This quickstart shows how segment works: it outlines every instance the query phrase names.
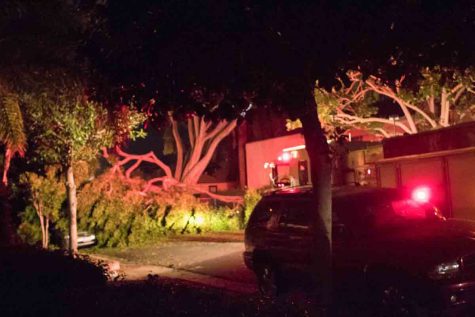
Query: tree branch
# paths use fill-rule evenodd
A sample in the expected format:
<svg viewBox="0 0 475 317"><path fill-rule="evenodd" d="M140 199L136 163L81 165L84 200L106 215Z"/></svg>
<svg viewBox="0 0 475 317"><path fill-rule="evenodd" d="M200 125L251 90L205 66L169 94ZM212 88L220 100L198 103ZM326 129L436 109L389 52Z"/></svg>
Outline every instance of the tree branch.
<svg viewBox="0 0 475 317"><path fill-rule="evenodd" d="M125 158L125 159L116 163L116 166L121 166L132 160L139 160L155 164L159 166L165 173L167 177L173 178L172 173L170 167L157 158L153 151L151 151L145 154L141 155L136 155L127 153L120 149L120 147L116 147L116 150L117 154Z"/></svg>
<svg viewBox="0 0 475 317"><path fill-rule="evenodd" d="M176 179L180 179L182 173L184 156L183 145L180 134L179 133L178 126L177 122L173 118L171 113L169 113L169 119L171 123L172 127L172 133L175 141L177 153L177 160L176 164L175 173L174 175Z"/></svg>
<svg viewBox="0 0 475 317"><path fill-rule="evenodd" d="M388 119L373 117L367 118L363 118L343 113L340 113L335 116L335 120L336 119L345 124L351 125L354 124L363 123L361 124L368 123L375 123L373 122L380 123L389 124L397 126L403 130L405 132L409 134L415 133L411 131L411 129L401 122L393 122L392 120Z"/></svg>
<svg viewBox="0 0 475 317"><path fill-rule="evenodd" d="M188 118L187 121L187 126L189 141L190 142L190 146L193 147L195 142L194 133L193 123L191 118Z"/></svg>
<svg viewBox="0 0 475 317"><path fill-rule="evenodd" d="M417 133L418 130L411 113L407 110L410 109L422 115L423 118L428 121L433 128L437 127L437 123L426 113L421 109L411 104L399 97L397 95L392 89L386 86L377 83L378 78L371 76L366 82L374 91L382 95L384 95L394 100L401 108L407 120L411 130L414 131L411 133Z"/></svg>
<svg viewBox="0 0 475 317"><path fill-rule="evenodd" d="M216 148L223 138L230 134L232 130L236 127L237 123L236 119L232 121L227 123L226 122L226 127L221 130L212 140L205 154L197 164L192 167L188 173L184 175L183 181L186 183L190 183L192 184L197 182L200 175L201 175L211 159L213 155Z"/></svg>

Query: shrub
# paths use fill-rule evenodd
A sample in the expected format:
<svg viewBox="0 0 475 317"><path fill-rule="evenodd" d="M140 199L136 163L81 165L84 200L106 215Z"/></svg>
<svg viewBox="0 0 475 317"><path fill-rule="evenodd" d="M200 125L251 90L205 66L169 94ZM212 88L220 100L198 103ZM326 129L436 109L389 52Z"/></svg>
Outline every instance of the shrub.
<svg viewBox="0 0 475 317"><path fill-rule="evenodd" d="M244 205L245 221L246 225L251 213L255 207L262 197L261 192L260 190L251 189L247 189L245 194L244 197Z"/></svg>

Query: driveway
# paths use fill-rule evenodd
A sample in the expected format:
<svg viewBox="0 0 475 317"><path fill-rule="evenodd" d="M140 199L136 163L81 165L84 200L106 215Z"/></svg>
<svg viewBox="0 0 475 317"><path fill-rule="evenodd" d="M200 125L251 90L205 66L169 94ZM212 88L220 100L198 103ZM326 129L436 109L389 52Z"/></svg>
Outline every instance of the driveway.
<svg viewBox="0 0 475 317"><path fill-rule="evenodd" d="M182 279L228 290L243 293L253 293L257 291L255 278L252 272L245 267L242 257L245 245L241 242L216 242L194 241L165 241L155 246L117 250L108 250L103 254L94 256L108 261L115 260L120 261L120 269L125 275L125 280L138 280L147 279L151 275Z"/></svg>

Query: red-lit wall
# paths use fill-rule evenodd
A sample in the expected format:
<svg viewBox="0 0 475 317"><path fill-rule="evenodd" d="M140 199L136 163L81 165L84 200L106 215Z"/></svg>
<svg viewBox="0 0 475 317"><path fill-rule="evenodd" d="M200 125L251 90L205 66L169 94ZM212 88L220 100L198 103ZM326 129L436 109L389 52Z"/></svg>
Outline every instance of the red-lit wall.
<svg viewBox="0 0 475 317"><path fill-rule="evenodd" d="M284 148L292 147L305 144L303 134L293 134L285 136L248 143L246 145L246 162L247 184L248 188L255 189L270 185L270 180L269 176L270 170L263 167L266 162L275 162L277 158L282 152Z"/></svg>

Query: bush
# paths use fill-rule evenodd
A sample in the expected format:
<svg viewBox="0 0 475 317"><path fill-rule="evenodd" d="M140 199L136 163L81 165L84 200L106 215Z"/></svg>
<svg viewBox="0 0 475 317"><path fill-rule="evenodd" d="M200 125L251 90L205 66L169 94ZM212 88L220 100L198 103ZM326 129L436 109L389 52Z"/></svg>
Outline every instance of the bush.
<svg viewBox="0 0 475 317"><path fill-rule="evenodd" d="M250 215L255 207L262 197L261 192L258 190L252 189L248 189L245 194L244 197L244 210L245 224L246 222L246 225Z"/></svg>
<svg viewBox="0 0 475 317"><path fill-rule="evenodd" d="M123 197L118 198L113 196L103 195L97 196L96 201L91 201L89 195L87 204L81 202L78 215L79 227L95 234L100 247L120 247L147 244L175 234L191 234L212 231L238 230L240 226L239 213L234 209L226 207L212 208L207 204L199 202L194 196L184 193L175 193L168 197L159 197L155 200L147 201L139 199L127 199Z"/></svg>

